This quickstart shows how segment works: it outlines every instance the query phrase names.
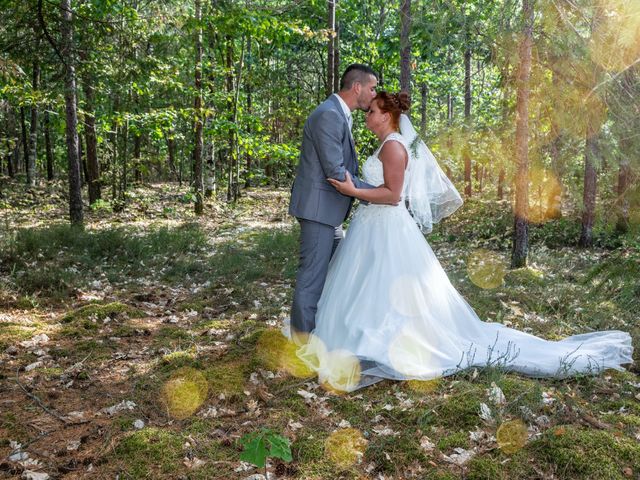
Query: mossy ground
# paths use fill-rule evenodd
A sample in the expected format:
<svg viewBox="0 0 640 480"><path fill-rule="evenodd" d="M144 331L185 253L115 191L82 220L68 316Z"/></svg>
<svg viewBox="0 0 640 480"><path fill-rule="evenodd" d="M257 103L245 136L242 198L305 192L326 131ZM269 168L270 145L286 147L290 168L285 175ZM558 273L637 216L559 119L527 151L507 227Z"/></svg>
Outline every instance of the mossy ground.
<svg viewBox="0 0 640 480"><path fill-rule="evenodd" d="M493 368L469 371L426 384L386 381L350 395L325 393L312 379L296 378L274 367L269 355L261 351L264 332L276 332L290 305L297 258L297 226L285 215L287 192L254 190L233 207L215 204L204 219L193 218L188 204L175 205L175 186L157 186L138 192L145 209L133 205L121 216L102 210L90 213L84 231L65 226L61 207L58 222L51 223L53 207L27 225L27 214L11 213L16 228L1 238L0 301L5 313L0 322L0 381L3 394L0 423L0 457L10 454L8 439L30 444L30 456L43 459L50 475L96 475L102 478L180 478L227 479L247 477L253 470L242 471L238 438L266 426L292 440L293 463L272 462L269 469L281 478L319 479L404 478L439 479L615 479L636 478L640 473L640 379L635 371L563 380L529 379ZM508 205L474 200L430 235L430 242L455 285L483 319L505 323L551 339L595 329L621 329L631 332L637 347L639 337L637 284L638 247L630 237L614 237L605 224L597 227L597 248L581 251L573 246L574 223L567 219L532 228L530 268L507 272L502 285L489 291L473 284L466 273L466 259L477 249L490 249L507 260L511 223ZM348 426L360 432L367 443L358 464L338 467L326 454L325 445L332 433ZM530 437L521 451L507 455L493 440L502 422L519 421L530 427ZM184 412L199 404L192 415L176 417L166 400L166 384L182 386L180 375L196 379L197 391ZM16 378L46 405L59 413L84 412L87 423L64 426L23 393ZM45 356L19 344L41 333L49 335ZM462 467L449 461L458 449L477 451ZM506 404L492 405L488 393L494 384L504 392ZM130 400L137 405L109 416L102 409ZM483 420L479 414L483 402L491 408L493 421ZM39 360L43 365L27 372L20 369ZM68 449L69 441L81 441L78 450ZM482 441L469 434L480 430L486 435ZM13 472L14 465L4 464L2 473ZM145 423L141 430L133 426L137 419ZM8 347L18 345L16 353L5 353ZM45 450L55 453L50 457L38 457Z"/></svg>

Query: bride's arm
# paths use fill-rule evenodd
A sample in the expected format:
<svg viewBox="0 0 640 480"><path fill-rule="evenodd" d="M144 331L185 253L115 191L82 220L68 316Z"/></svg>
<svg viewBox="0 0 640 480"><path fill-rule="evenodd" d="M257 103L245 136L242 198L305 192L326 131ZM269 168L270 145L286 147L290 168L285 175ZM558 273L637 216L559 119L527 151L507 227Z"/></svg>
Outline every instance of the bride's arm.
<svg viewBox="0 0 640 480"><path fill-rule="evenodd" d="M369 189L359 188L355 187L348 172L345 181L341 182L331 178L327 180L341 193L345 195L354 197L371 203L380 204L397 204L400 200L404 179L404 174L407 161L407 155L406 150L399 142L393 141L389 141L384 144L379 156L383 166L384 183L376 188Z"/></svg>

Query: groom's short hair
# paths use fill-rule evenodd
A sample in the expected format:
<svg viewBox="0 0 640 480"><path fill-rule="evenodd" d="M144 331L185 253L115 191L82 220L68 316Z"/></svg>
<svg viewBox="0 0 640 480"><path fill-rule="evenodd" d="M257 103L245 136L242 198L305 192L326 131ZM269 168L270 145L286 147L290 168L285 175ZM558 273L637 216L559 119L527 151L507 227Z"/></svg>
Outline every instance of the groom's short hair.
<svg viewBox="0 0 640 480"><path fill-rule="evenodd" d="M352 88L353 84L358 82L363 84L369 80L368 76L373 75L377 79L378 77L374 70L369 66L362 64L355 63L348 66L344 72L340 80L340 91L350 90Z"/></svg>

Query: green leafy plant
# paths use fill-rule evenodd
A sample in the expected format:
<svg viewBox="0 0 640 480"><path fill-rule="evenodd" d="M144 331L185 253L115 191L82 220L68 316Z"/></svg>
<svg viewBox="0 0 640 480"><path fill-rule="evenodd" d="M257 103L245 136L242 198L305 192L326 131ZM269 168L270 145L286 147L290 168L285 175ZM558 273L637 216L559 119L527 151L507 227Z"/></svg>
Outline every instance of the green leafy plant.
<svg viewBox="0 0 640 480"><path fill-rule="evenodd" d="M290 447L291 443L289 439L267 428L262 428L261 430L248 433L239 439L239 443L243 448L240 458L241 460L252 464L260 468L265 468L267 457L279 458L286 462L291 462L292 456Z"/></svg>

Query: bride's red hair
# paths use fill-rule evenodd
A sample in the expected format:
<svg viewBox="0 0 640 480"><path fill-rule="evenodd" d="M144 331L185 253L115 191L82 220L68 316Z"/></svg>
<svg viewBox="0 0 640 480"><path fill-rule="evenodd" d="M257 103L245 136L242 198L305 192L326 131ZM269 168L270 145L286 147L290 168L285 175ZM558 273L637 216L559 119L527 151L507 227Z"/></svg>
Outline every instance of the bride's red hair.
<svg viewBox="0 0 640 480"><path fill-rule="evenodd" d="M382 112L391 114L391 125L397 132L399 128L399 122L401 113L408 111L410 107L410 98L408 93L403 91L398 93L389 93L385 91L379 91L373 101L375 101Z"/></svg>

